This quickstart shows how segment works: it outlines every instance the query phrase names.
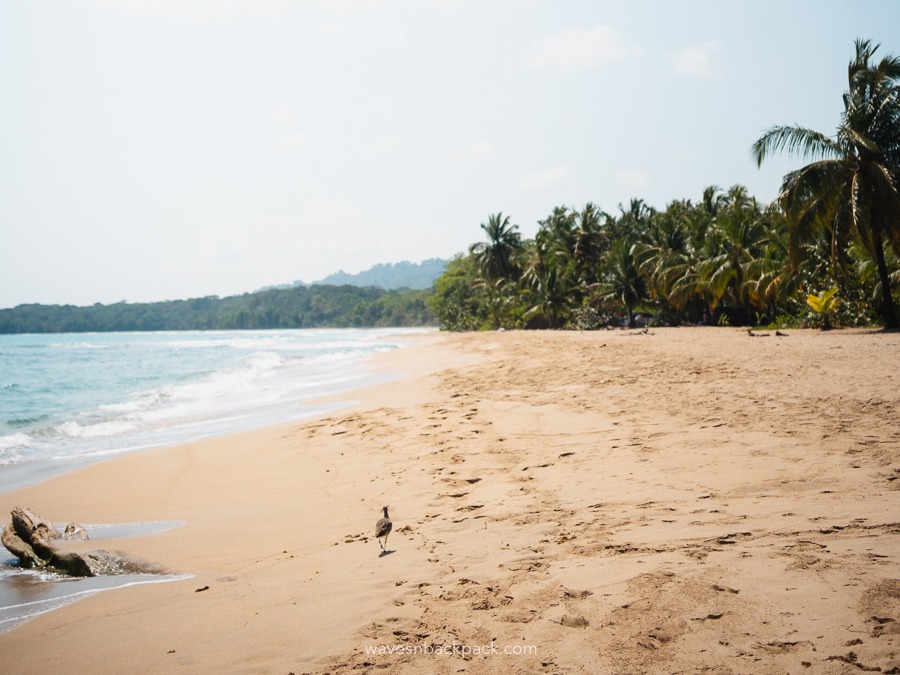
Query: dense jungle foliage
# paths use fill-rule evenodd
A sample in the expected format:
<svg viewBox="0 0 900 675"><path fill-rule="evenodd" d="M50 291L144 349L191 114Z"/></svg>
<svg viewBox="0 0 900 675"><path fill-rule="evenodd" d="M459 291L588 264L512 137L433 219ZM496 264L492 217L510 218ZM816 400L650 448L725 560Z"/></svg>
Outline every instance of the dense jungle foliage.
<svg viewBox="0 0 900 675"><path fill-rule="evenodd" d="M688 323L807 325L879 325L900 328L897 309L900 271L900 60L892 55L875 62L876 45L860 40L848 68L848 89L835 136L796 126L773 126L752 147L753 156L760 165L771 154L784 151L810 160L809 164L785 176L778 200L763 206L742 186L705 188L699 201L674 201L660 212L636 198L613 215L588 202L581 210L559 205L541 221L535 238L524 240L508 215L494 214L481 226L487 239L452 260L437 283L430 303L443 328L451 330L498 328L595 328L610 325L633 326L646 320L672 325Z"/></svg>
<svg viewBox="0 0 900 675"><path fill-rule="evenodd" d="M0 310L0 333L96 332L117 331L198 330L342 327L350 328L423 326L436 324L434 317L426 305L427 291L387 291L382 289L345 286L314 286L270 290L224 298L213 296L195 299L148 303L121 303L83 307L51 305L21 305L15 308Z"/></svg>

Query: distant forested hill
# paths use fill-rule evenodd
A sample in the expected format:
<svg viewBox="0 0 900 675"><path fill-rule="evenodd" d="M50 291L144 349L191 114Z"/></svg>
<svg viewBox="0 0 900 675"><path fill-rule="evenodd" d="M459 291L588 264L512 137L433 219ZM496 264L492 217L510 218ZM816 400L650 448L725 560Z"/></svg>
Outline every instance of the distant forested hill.
<svg viewBox="0 0 900 675"><path fill-rule="evenodd" d="M345 284L362 287L370 286L390 290L395 290L404 288L421 290L430 289L437 278L444 274L448 260L434 258L418 263L413 263L406 261L395 263L379 264L363 272L356 274L349 274L342 271L332 274L320 281L314 282L314 285L324 284L339 285Z"/></svg>
<svg viewBox="0 0 900 675"><path fill-rule="evenodd" d="M83 307L33 304L0 310L0 333L38 333L179 330L351 327L403 327L436 325L436 320L425 304L430 292L421 290L399 292L369 287L320 285L309 287L279 288L223 298L212 296L202 298L151 303L121 303Z"/></svg>

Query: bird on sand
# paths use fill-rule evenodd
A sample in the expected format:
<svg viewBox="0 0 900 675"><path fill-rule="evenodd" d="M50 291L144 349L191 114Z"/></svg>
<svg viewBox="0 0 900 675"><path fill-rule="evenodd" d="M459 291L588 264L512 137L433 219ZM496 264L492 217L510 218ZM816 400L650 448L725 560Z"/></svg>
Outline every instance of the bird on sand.
<svg viewBox="0 0 900 675"><path fill-rule="evenodd" d="M375 536L378 539L383 551L386 550L386 546L387 538L392 529L392 522L389 517L388 512L388 506L383 506L383 517L377 521ZM383 537L384 539L384 544L379 540Z"/></svg>

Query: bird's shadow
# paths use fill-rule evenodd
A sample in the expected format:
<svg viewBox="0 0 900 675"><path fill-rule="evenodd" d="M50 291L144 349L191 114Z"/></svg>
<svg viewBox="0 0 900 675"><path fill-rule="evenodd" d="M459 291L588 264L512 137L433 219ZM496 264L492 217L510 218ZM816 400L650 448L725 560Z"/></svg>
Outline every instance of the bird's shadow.
<svg viewBox="0 0 900 675"><path fill-rule="evenodd" d="M395 553L395 550L382 550L380 554L379 553L379 558L380 558L384 557L393 553Z"/></svg>

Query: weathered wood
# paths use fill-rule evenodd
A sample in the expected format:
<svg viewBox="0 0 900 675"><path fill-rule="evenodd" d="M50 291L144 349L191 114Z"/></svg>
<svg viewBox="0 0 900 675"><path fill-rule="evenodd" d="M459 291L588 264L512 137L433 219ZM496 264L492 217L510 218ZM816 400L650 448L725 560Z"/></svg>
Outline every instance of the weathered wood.
<svg viewBox="0 0 900 675"><path fill-rule="evenodd" d="M44 563L28 543L21 539L16 532L12 523L8 523L4 528L0 537L3 546L18 558L22 566L26 568L39 567Z"/></svg>
<svg viewBox="0 0 900 675"><path fill-rule="evenodd" d="M0 536L3 545L18 558L22 567L46 569L71 576L86 577L101 575L137 573L160 573L160 569L156 566L104 551L78 553L61 550L56 542L68 539L88 540L88 535L84 528L71 522L62 533L50 522L26 508L16 507L11 512L11 522L5 526Z"/></svg>
<svg viewBox="0 0 900 675"><path fill-rule="evenodd" d="M64 532L60 532L54 525L27 508L15 507L11 513L11 522L4 529L0 539L5 547L19 559L22 566L26 568L48 568L72 576L94 576L91 566L81 554L62 551L52 542L70 538L87 539L87 534L83 527L73 523L68 525Z"/></svg>

